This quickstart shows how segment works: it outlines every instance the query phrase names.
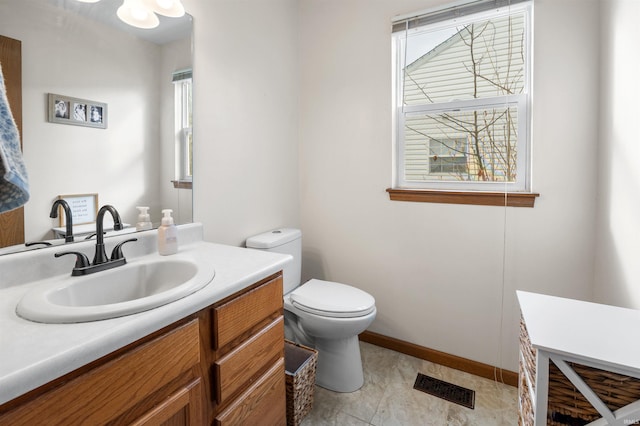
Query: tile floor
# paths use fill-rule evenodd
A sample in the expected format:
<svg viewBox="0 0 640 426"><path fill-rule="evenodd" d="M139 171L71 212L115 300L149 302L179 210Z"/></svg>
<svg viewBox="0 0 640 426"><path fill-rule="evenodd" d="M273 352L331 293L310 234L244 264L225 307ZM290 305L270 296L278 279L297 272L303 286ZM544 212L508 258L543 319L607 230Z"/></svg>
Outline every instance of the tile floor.
<svg viewBox="0 0 640 426"><path fill-rule="evenodd" d="M509 386L370 344L360 342L365 380L364 386L354 393L344 394L332 392L316 386L313 409L302 422L301 426L359 426L364 425L387 426L513 426L517 424L517 388ZM475 391L475 409L470 409L413 389L413 385L419 372Z"/></svg>

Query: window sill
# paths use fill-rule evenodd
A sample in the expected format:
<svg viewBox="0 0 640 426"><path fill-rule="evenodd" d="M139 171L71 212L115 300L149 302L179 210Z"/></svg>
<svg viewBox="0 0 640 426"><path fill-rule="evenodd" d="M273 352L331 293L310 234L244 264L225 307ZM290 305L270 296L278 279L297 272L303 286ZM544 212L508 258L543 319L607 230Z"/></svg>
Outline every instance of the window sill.
<svg viewBox="0 0 640 426"><path fill-rule="evenodd" d="M522 207L534 207L535 199L540 195L536 193L508 192L509 193L497 192L460 191L422 190L389 188L386 190L389 194L390 200L395 201L423 202L432 203L461 204L474 205L497 206Z"/></svg>
<svg viewBox="0 0 640 426"><path fill-rule="evenodd" d="M192 189L192 181L184 180L172 180L171 182L173 183L173 187L177 189Z"/></svg>

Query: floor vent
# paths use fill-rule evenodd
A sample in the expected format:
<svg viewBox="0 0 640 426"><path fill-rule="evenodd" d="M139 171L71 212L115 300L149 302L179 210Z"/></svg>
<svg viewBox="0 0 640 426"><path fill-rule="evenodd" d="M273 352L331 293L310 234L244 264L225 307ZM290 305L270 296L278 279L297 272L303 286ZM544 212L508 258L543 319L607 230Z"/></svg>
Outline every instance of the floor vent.
<svg viewBox="0 0 640 426"><path fill-rule="evenodd" d="M418 373L418 375L414 384L414 389L419 390L432 395L474 410L475 398L475 391L464 388L447 382Z"/></svg>

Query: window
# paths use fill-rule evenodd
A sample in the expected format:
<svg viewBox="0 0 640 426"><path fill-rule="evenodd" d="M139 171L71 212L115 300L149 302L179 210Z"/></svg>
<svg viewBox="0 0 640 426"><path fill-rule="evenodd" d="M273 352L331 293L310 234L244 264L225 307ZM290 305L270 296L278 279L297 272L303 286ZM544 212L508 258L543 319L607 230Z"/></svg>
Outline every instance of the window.
<svg viewBox="0 0 640 426"><path fill-rule="evenodd" d="M441 140L429 138L429 151L428 155L429 167L429 174L434 175L440 174L444 175L451 174L464 174L468 173L467 146L467 139L463 137L456 139L447 139Z"/></svg>
<svg viewBox="0 0 640 426"><path fill-rule="evenodd" d="M517 0L483 0L394 22L392 38L394 47L395 173L394 188L469 191L530 191L530 117L530 3Z"/></svg>
<svg viewBox="0 0 640 426"><path fill-rule="evenodd" d="M191 70L184 70L173 73L175 112L175 136L176 145L175 177L174 186L184 188L189 186L192 181L193 148L192 125L192 74Z"/></svg>

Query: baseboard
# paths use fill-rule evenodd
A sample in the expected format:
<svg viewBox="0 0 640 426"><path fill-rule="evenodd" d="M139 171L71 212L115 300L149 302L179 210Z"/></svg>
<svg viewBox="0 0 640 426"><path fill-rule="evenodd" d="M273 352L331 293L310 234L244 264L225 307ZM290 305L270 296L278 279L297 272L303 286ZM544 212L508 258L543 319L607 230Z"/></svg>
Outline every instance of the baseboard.
<svg viewBox="0 0 640 426"><path fill-rule="evenodd" d="M359 335L359 340L369 343L422 359L488 379L495 380L514 387L518 387L518 374L508 370L503 370L493 366L446 353L431 349L373 332L366 331Z"/></svg>

